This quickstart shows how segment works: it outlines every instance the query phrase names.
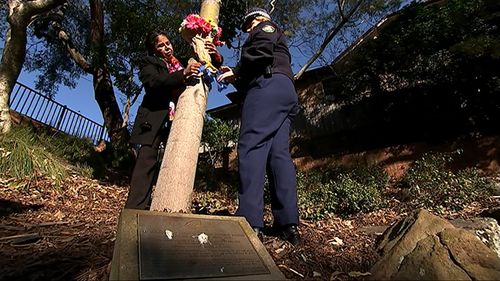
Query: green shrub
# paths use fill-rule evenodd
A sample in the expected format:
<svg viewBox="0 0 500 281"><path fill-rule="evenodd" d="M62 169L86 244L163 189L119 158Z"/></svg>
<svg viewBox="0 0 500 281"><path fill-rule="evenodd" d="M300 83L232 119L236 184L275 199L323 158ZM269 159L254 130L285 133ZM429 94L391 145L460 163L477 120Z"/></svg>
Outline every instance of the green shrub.
<svg viewBox="0 0 500 281"><path fill-rule="evenodd" d="M94 143L87 139L82 139L72 136L60 133L56 133L51 135L47 135L43 138L46 146L54 153L65 159L73 165L73 169L85 176L101 179L105 179L115 172L123 175L128 175L135 159L128 147L117 146L107 143L104 151L99 153L95 151Z"/></svg>
<svg viewBox="0 0 500 281"><path fill-rule="evenodd" d="M207 156L205 160L212 166L215 167L217 163L221 163L224 152L232 149L232 145L237 143L239 132L239 126L237 122L233 121L222 120L222 119L206 117L204 124L201 141L201 145L206 151Z"/></svg>
<svg viewBox="0 0 500 281"><path fill-rule="evenodd" d="M192 211L198 214L202 213L207 214L216 214L225 210L230 206L235 204L236 198L234 194L230 194L223 191L221 192L203 191L205 192L197 192L193 194Z"/></svg>
<svg viewBox="0 0 500 281"><path fill-rule="evenodd" d="M89 177L100 178L108 178L112 171L127 175L133 164L134 159L127 147L121 148L116 148L108 144L105 152L97 153L94 149L94 145L88 139L81 139L61 133L37 129L24 125L13 126L10 133L0 136L0 175L19 179L32 178L40 176L46 176L59 181L65 178L69 172Z"/></svg>
<svg viewBox="0 0 500 281"><path fill-rule="evenodd" d="M213 118L206 116L201 139L201 147L205 152L199 155L196 176L196 186L201 187L201 189L214 191L234 186L233 188L237 186L238 180L234 178L234 173L229 171L229 167L224 165L229 163L228 155L237 141L239 129L237 122ZM223 169L216 168L221 166Z"/></svg>
<svg viewBox="0 0 500 281"><path fill-rule="evenodd" d="M297 176L299 204L301 216L305 219L322 219L331 215L346 216L360 212L367 212L375 210L382 206L382 197L381 192L388 182L388 176L379 166L358 166L352 167L334 166L324 168L304 173L298 171Z"/></svg>
<svg viewBox="0 0 500 281"><path fill-rule="evenodd" d="M72 163L85 163L90 158L93 151L94 151L94 147L90 140L86 139L81 139L62 133L56 132L58 133L49 134L45 132L40 139L43 144L54 153L62 157Z"/></svg>
<svg viewBox="0 0 500 281"><path fill-rule="evenodd" d="M66 167L68 163L48 149L40 139L29 127L21 126L16 126L7 134L0 136L0 173L1 175L18 179L32 179L38 177L45 176L53 179L57 181L64 179L67 175L67 171Z"/></svg>
<svg viewBox="0 0 500 281"><path fill-rule="evenodd" d="M339 205L338 198L334 187L331 183L323 184L319 184L314 186L305 187L300 183L298 183L298 202L300 215L303 219L320 220L336 213Z"/></svg>
<svg viewBox="0 0 500 281"><path fill-rule="evenodd" d="M335 185L336 195L339 201L339 205L337 208L337 212L342 215L354 214L360 212L369 212L378 209L382 204L382 200L381 191L375 182L369 180L364 183L350 174L344 174L346 175L341 175Z"/></svg>
<svg viewBox="0 0 500 281"><path fill-rule="evenodd" d="M448 208L456 211L463 209L466 205L492 194L494 185L489 179L480 176L478 168L468 168L454 172L447 167L461 151L456 151L452 153L427 153L420 159L415 161L402 179L400 183L403 188L408 188L410 204L417 208L423 207L435 210L440 211L444 208Z"/></svg>

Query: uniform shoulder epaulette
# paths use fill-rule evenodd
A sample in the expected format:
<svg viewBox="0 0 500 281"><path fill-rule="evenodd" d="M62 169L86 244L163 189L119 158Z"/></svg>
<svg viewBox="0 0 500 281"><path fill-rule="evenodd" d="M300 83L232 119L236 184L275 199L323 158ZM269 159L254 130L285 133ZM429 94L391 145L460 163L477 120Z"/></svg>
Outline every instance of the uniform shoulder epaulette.
<svg viewBox="0 0 500 281"><path fill-rule="evenodd" d="M273 33L277 30L276 29L272 24L267 24L262 27L262 31L269 33Z"/></svg>

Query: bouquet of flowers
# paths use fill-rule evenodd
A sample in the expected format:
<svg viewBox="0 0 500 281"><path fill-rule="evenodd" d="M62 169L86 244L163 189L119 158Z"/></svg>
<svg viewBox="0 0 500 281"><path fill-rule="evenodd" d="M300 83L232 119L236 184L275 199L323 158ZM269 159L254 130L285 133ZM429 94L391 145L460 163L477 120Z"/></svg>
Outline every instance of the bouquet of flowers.
<svg viewBox="0 0 500 281"><path fill-rule="evenodd" d="M224 45L224 42L220 41L222 30L221 28L217 26L214 22L210 20L206 20L202 17L196 14L189 14L183 21L179 30L183 36L184 40L191 41L191 37L198 35L204 38L208 38L213 40L214 45L219 46Z"/></svg>
<svg viewBox="0 0 500 281"><path fill-rule="evenodd" d="M224 43L220 41L222 30L214 21L210 20L206 20L202 17L198 15L194 14L189 14L183 21L179 30L183 38L192 45L195 52L197 54L200 61L204 61L208 70L213 73L214 73L218 70L212 65L210 56L207 51L205 47L205 42L209 41L213 42L217 46L222 46Z"/></svg>

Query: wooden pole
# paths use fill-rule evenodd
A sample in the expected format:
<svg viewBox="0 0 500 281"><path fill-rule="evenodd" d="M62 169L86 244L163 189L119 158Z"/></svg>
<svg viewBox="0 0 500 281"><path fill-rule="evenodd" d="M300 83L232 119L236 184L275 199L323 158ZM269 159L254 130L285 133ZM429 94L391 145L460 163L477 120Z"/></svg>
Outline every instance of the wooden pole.
<svg viewBox="0 0 500 281"><path fill-rule="evenodd" d="M157 183L153 193L152 199L151 210L155 211L178 212L189 213L191 209L191 202L199 150L207 102L208 92L208 87L201 78L197 82L194 86L188 86L181 95L175 108L177 108L160 169ZM220 0L202 0L200 16L206 20L218 24L218 20ZM204 48L199 44L204 44L204 40L211 40L211 37L201 39L200 36L194 36L189 43L191 43L198 57L206 59L207 54Z"/></svg>

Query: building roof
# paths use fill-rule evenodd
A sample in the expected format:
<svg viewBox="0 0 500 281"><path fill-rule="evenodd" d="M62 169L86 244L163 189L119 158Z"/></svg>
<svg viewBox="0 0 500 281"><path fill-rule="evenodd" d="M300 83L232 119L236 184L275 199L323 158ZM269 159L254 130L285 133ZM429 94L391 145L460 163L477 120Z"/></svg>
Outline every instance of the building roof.
<svg viewBox="0 0 500 281"><path fill-rule="evenodd" d="M228 103L230 104L223 105L206 111L207 114L214 118L216 118L226 120L231 120L238 117L239 115L239 108L238 104L232 103Z"/></svg>

